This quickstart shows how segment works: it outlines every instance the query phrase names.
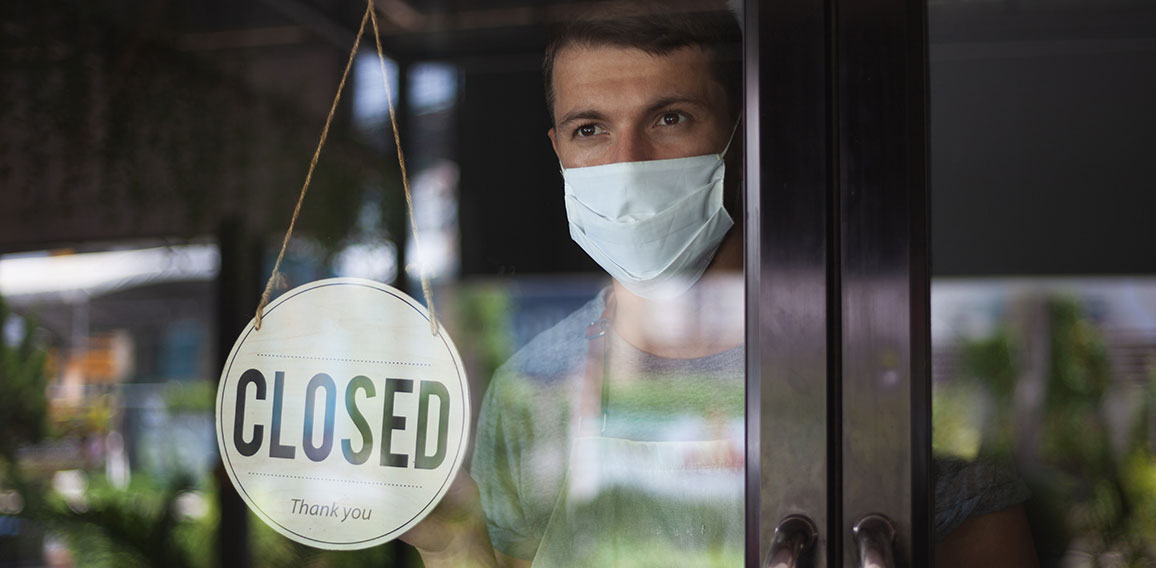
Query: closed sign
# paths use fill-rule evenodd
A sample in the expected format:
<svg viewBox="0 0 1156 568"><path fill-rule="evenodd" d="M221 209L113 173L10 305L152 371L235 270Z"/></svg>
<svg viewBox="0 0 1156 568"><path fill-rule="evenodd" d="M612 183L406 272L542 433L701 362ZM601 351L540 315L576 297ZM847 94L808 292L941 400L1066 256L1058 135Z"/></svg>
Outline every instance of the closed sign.
<svg viewBox="0 0 1156 568"><path fill-rule="evenodd" d="M266 307L260 331L251 322L240 335L227 360L220 379L216 411L217 436L221 455L231 480L251 509L275 530L298 542L325 549L360 549L393 540L425 517L444 495L460 466L468 439L469 389L459 354L444 329L433 335L426 308L391 286L363 279L340 278L313 282L288 291Z"/></svg>

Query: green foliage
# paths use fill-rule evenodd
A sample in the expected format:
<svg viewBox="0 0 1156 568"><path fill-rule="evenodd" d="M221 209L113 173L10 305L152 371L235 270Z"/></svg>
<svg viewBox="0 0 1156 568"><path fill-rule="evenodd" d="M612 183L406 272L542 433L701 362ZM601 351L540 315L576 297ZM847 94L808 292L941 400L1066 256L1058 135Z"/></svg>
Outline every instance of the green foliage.
<svg viewBox="0 0 1156 568"><path fill-rule="evenodd" d="M964 380L960 387L968 390L972 405L990 410L980 427L982 440L978 454L991 458L1003 460L1008 459L1014 453L1016 425L1013 404L1015 387L1021 372L1017 356L1019 348L1012 332L1005 327L1001 327L990 337L965 342L961 348L961 367Z"/></svg>
<svg viewBox="0 0 1156 568"><path fill-rule="evenodd" d="M178 480L162 486L146 475L135 475L127 488L117 488L102 477L93 478L81 500L71 501L57 494L50 495L48 512L44 520L48 527L64 535L76 558L82 559L85 566L108 567L165 566L175 568L199 568L210 566L214 519L210 514L199 520L183 519L178 514L177 497L190 488L186 480Z"/></svg>
<svg viewBox="0 0 1156 568"><path fill-rule="evenodd" d="M25 444L38 442L47 432L46 410L47 404L45 393L46 382L45 369L45 351L37 346L33 336L34 325L24 319L17 341L10 346L6 333L0 333L0 457L10 469L15 466L17 449ZM0 329L5 327L11 315L4 300L0 297Z"/></svg>
<svg viewBox="0 0 1156 568"><path fill-rule="evenodd" d="M1044 402L1045 410L1044 436L1041 445L1041 458L1050 463L1085 470L1090 469L1098 475L1114 474L1115 467L1102 408L1102 398L1110 380L1110 370L1105 347L1098 331L1082 312L1082 308L1076 300L1062 297L1049 303L1049 313L1051 325L1050 352L1051 357Z"/></svg>
<svg viewBox="0 0 1156 568"><path fill-rule="evenodd" d="M216 542L220 516L215 488L211 486L194 490L197 497L208 509L202 517L192 518L182 514L181 499L195 494L186 479L160 483L156 478L137 473L128 487L117 488L99 476L92 478L81 500L70 501L57 494L50 496L48 513L41 516L48 528L62 535L76 558L86 567L105 568L128 568L160 566L176 568L208 568L216 564ZM296 543L279 534L250 512L248 517L252 560L256 568L278 568L286 566L298 566L314 568L353 568L391 565L398 546L386 545L358 551L324 551Z"/></svg>
<svg viewBox="0 0 1156 568"><path fill-rule="evenodd" d="M1092 567L1111 556L1119 566L1156 566L1156 551L1151 540L1156 531L1156 460L1150 426L1156 417L1156 376L1147 384L1140 423L1136 425L1126 450L1116 456L1110 439L1104 397L1111 383L1111 368L1103 338L1077 298L1059 297L1046 300L1048 356L1042 407L1036 424L1018 423L1013 403L1017 384L1023 372L1019 354L1024 351L1011 328L1003 327L989 337L963 343L961 355L963 380L944 387L938 386L934 399L936 452L949 448L968 448L966 433L974 431L977 420L982 422L981 458L1007 459L1028 448L1016 447L1018 433L1026 427L1037 445L1034 461L1023 472L1033 493L1027 507L1043 565L1055 564L1073 544L1090 555Z"/></svg>
<svg viewBox="0 0 1156 568"><path fill-rule="evenodd" d="M49 438L83 437L96 434L104 435L108 432L117 414L118 400L112 395L106 393L86 398L84 404L78 407L57 408L49 425Z"/></svg>
<svg viewBox="0 0 1156 568"><path fill-rule="evenodd" d="M476 286L478 287L460 287L451 308L454 317L461 331L459 341L463 347L462 352L475 357L470 363L472 372L481 377L490 377L493 373L513 352L513 334L510 315L512 310L509 292L499 287Z"/></svg>
<svg viewBox="0 0 1156 568"><path fill-rule="evenodd" d="M188 412L214 412L215 408L216 382L207 380L198 380L185 382L171 382L165 385L163 396L166 407L172 413Z"/></svg>
<svg viewBox="0 0 1156 568"><path fill-rule="evenodd" d="M934 455L972 460L979 454L981 441L982 417L976 410L982 405L983 395L982 390L970 382L959 381L945 384L935 384L932 395L932 406L933 434L932 446Z"/></svg>
<svg viewBox="0 0 1156 568"><path fill-rule="evenodd" d="M1048 393L1051 400L1057 404L1074 405L1081 407L1097 406L1109 382L1110 378L1106 349L1098 331L1085 315L1077 300L1070 298L1059 298L1049 304L1049 313L1052 325L1051 342L1051 369Z"/></svg>
<svg viewBox="0 0 1156 568"><path fill-rule="evenodd" d="M1122 467L1123 488L1125 492L1124 498L1131 512L1122 530L1128 542L1128 548L1138 555L1143 555L1148 561L1148 566L1156 566L1156 543L1152 542L1151 536L1156 534L1156 457L1147 447L1134 447L1125 460Z"/></svg>
<svg viewBox="0 0 1156 568"><path fill-rule="evenodd" d="M1118 456L1113 454L1103 399L1111 380L1111 372L1105 344L1098 329L1085 313L1080 302L1071 296L1050 299L1047 306L1049 326L1049 357L1039 436L1038 473L1028 480L1034 491L1064 502L1065 532L1095 558L1109 552L1130 556L1143 555L1143 551L1135 546L1141 536L1133 532L1140 520L1131 495L1135 493L1134 478L1127 474L1128 455Z"/></svg>
<svg viewBox="0 0 1156 568"><path fill-rule="evenodd" d="M1013 394L1020 371L1016 355L1018 347L1011 332L1005 327L1001 327L990 337L969 341L964 344L961 350L963 370L968 377L982 382L992 395L1004 399L1010 399Z"/></svg>

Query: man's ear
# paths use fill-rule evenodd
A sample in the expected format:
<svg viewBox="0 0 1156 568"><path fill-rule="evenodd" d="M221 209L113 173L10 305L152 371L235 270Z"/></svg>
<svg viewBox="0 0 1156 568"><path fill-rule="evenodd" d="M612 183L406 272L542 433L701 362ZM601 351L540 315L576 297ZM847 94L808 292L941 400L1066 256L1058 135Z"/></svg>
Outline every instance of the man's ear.
<svg viewBox="0 0 1156 568"><path fill-rule="evenodd" d="M559 158L556 137L555 130L556 129L552 127L548 130L547 135L550 140L555 153Z"/></svg>

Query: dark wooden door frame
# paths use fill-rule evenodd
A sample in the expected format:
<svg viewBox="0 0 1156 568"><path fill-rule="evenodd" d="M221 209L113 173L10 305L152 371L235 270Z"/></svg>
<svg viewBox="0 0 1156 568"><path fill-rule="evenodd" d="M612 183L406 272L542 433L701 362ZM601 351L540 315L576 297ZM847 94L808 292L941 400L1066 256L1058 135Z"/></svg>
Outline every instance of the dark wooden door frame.
<svg viewBox="0 0 1156 568"><path fill-rule="evenodd" d="M851 525L865 513L883 513L897 525L896 557L900 565L923 566L931 564L930 352L928 223L926 3L919 0L806 0L771 2L748 1L744 7L746 43L746 121L748 383L747 566L762 566L778 523L789 514L804 514L820 528L814 566L853 565L855 557Z"/></svg>

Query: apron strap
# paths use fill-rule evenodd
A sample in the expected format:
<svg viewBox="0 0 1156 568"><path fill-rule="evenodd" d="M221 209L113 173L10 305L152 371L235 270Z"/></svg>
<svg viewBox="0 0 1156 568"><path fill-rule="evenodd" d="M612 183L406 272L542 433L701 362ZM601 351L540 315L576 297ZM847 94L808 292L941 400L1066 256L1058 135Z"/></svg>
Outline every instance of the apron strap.
<svg viewBox="0 0 1156 568"><path fill-rule="evenodd" d="M606 379L608 363L606 337L611 328L616 307L615 297L611 291L607 296L604 310L600 318L590 323L586 330L587 350L584 379L580 404L579 429L584 418L601 415L600 433L605 431L607 419L608 397L608 387ZM595 408L596 400L598 405L596 413ZM594 397L598 392L598 399Z"/></svg>

